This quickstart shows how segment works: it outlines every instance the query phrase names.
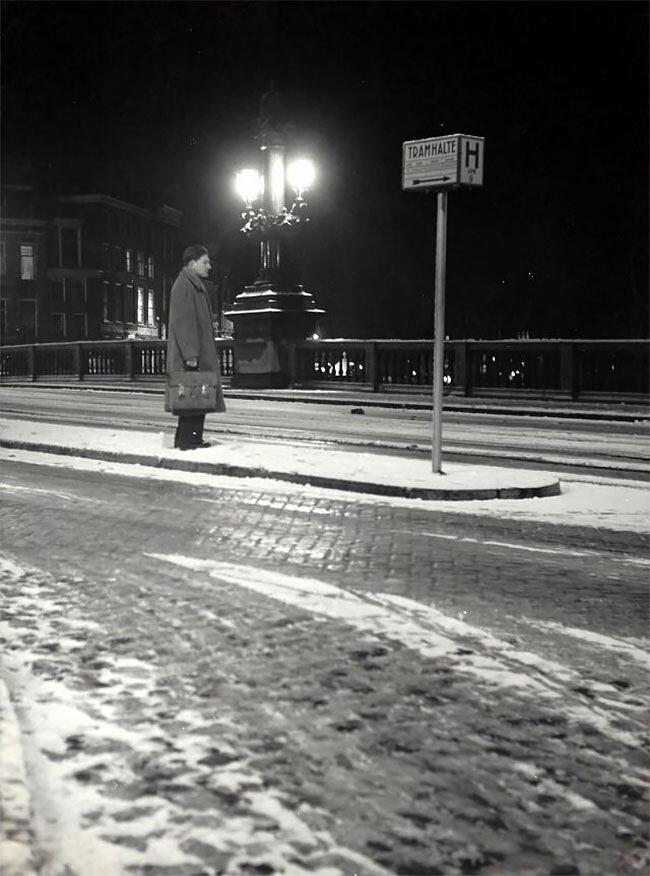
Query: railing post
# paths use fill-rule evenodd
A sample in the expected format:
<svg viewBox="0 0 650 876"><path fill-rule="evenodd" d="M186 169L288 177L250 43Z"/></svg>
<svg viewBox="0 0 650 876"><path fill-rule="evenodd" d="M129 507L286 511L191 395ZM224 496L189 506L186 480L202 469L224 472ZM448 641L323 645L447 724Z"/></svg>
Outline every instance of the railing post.
<svg viewBox="0 0 650 876"><path fill-rule="evenodd" d="M125 348L125 375L128 380L134 381L135 367L133 343L132 341L127 341Z"/></svg>
<svg viewBox="0 0 650 876"><path fill-rule="evenodd" d="M78 380L82 381L84 377L85 371L83 357L82 343L75 344L73 349L74 367Z"/></svg>
<svg viewBox="0 0 650 876"><path fill-rule="evenodd" d="M571 343L561 344L560 351L560 387L561 391L565 392L574 400L578 399L579 389L578 384L575 351L575 345Z"/></svg>
<svg viewBox="0 0 650 876"><path fill-rule="evenodd" d="M36 345L31 345L28 349L27 355L28 363L28 372L30 377L33 382L35 382L37 378Z"/></svg>
<svg viewBox="0 0 650 876"><path fill-rule="evenodd" d="M366 380L373 392L378 392L378 387L377 351L377 344L374 342L369 342L365 344L365 358Z"/></svg>
<svg viewBox="0 0 650 876"><path fill-rule="evenodd" d="M297 384L297 345L295 341L290 341L287 345L287 366L289 385L292 388Z"/></svg>
<svg viewBox="0 0 650 876"><path fill-rule="evenodd" d="M469 397L473 394L474 374L473 369L474 365L473 360L473 352L471 342L463 342L462 356L464 375L464 380L463 389L465 397Z"/></svg>
<svg viewBox="0 0 650 876"><path fill-rule="evenodd" d="M469 395L469 381L468 354L467 350L468 346L466 342L452 341L454 357L454 376L452 388L466 396Z"/></svg>

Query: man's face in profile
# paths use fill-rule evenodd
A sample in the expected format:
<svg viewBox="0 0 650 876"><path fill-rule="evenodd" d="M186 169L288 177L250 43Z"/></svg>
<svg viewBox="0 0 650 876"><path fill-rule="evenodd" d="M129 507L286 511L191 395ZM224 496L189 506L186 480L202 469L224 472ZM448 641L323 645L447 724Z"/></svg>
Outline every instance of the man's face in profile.
<svg viewBox="0 0 650 876"><path fill-rule="evenodd" d="M191 262L189 266L200 278L207 278L211 270L211 264L209 255L205 254L198 259Z"/></svg>

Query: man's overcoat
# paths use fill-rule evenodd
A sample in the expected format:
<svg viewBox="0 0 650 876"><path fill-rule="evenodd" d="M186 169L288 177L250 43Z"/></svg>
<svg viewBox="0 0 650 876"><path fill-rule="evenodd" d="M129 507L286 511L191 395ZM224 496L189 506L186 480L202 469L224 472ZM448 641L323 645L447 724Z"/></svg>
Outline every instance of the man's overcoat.
<svg viewBox="0 0 650 876"><path fill-rule="evenodd" d="M173 284L170 297L169 316L169 330L167 348L167 373L178 372L186 369L186 362L193 359L198 360L198 370L215 372L217 376L218 390L217 410L225 410L221 388L219 361L213 333L213 316L207 292L199 276L184 266Z"/></svg>

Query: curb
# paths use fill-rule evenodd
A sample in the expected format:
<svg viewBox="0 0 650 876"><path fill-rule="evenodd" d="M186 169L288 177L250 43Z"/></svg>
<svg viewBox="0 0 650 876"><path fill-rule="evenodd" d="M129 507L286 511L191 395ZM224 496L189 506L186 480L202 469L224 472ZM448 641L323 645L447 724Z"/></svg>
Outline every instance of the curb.
<svg viewBox="0 0 650 876"><path fill-rule="evenodd" d="M272 479L297 484L384 496L417 499L457 501L493 499L520 499L561 495L560 480L536 486L493 488L461 488L450 490L421 487L410 487L349 480L319 475L277 471L256 467L175 459L139 454L129 454L80 448L74 448L8 439L0 439L0 447L49 453L64 456L73 456L103 461L141 465L159 468L224 476Z"/></svg>

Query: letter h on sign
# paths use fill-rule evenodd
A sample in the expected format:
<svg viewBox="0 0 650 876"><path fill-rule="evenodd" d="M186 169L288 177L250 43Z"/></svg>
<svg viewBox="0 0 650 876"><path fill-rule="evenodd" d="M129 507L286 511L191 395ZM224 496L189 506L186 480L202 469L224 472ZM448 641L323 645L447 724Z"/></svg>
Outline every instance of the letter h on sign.
<svg viewBox="0 0 650 876"><path fill-rule="evenodd" d="M484 160L484 139L461 135L460 166L459 183L472 186L483 186Z"/></svg>
<svg viewBox="0 0 650 876"><path fill-rule="evenodd" d="M474 165L473 169L474 171L478 170L479 162L479 150L480 152L478 141L473 144L466 140L465 145L465 164L468 169L470 166L470 158L474 158Z"/></svg>

